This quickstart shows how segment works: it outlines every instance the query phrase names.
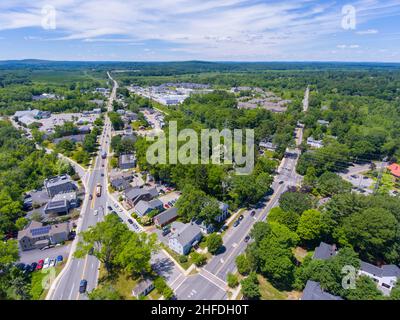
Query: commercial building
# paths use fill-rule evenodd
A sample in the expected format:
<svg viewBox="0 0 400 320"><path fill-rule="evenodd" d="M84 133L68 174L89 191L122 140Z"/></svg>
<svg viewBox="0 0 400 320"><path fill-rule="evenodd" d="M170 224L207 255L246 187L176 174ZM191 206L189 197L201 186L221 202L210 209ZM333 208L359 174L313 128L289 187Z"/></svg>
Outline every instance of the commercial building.
<svg viewBox="0 0 400 320"><path fill-rule="evenodd" d="M172 207L159 214L153 218L154 224L158 227L163 227L169 224L174 221L178 218L178 211L176 207Z"/></svg>
<svg viewBox="0 0 400 320"><path fill-rule="evenodd" d="M22 250L24 251L34 249L39 249L44 247L50 244L56 244L68 240L70 232L70 227L69 222L51 225L43 226L41 222L32 221L26 228L18 232L18 241Z"/></svg>

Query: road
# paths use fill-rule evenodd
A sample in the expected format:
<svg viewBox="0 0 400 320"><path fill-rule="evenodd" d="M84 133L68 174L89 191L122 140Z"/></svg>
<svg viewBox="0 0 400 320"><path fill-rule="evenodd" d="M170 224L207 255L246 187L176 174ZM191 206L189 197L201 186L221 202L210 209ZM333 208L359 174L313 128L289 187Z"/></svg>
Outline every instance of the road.
<svg viewBox="0 0 400 320"><path fill-rule="evenodd" d="M245 251L247 244L244 239L250 232L253 226L256 222L266 220L268 214L271 209L278 206L280 196L290 187L298 185L302 178L296 172L296 167L298 159L301 153L299 147L302 141L304 127L300 126L296 128L296 147L293 149L287 149L278 169L278 173L275 177L271 187L274 191L272 195L261 205L259 209L255 209L256 213L252 218L250 209L242 212L244 218L237 227L233 227L228 229L224 236L224 244L225 250L211 259L203 269L205 272L199 275L187 277L176 291L177 298L185 300L214 300L227 299L226 290L226 278L228 273L233 273L237 270L235 262L236 257ZM305 113L308 109L309 88L307 86L303 103L303 110Z"/></svg>
<svg viewBox="0 0 400 320"><path fill-rule="evenodd" d="M101 153L100 151L94 160L94 164L88 171L86 175L86 179L87 190L81 212L81 216L78 222L77 231L77 236L72 245L69 258L65 267L55 281L50 289L46 299L51 300L68 300L87 299L86 294L79 294L79 284L82 279L86 279L88 283L87 286L87 292L96 288L100 263L94 256L88 255L83 259L77 259L73 257L79 238L79 233L86 230L97 223L102 220L107 212L108 201L107 186L108 188L107 177L107 159L101 159ZM111 124L109 119L106 115L104 123L103 131L99 139L100 150L108 150L109 140L111 133ZM108 110L112 110L112 104L116 97L116 92L118 85L108 73L109 78L114 82L113 89L108 102ZM97 197L95 189L99 183L102 187L101 196ZM98 210L98 215L94 214L94 210ZM92 200L88 197L92 194Z"/></svg>

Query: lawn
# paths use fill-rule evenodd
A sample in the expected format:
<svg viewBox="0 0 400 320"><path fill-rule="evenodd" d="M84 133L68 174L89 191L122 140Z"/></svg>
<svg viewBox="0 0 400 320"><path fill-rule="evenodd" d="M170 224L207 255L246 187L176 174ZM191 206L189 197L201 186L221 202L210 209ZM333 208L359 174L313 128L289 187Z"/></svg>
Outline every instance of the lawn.
<svg viewBox="0 0 400 320"><path fill-rule="evenodd" d="M262 300L285 300L288 298L288 294L285 292L280 291L274 287L273 287L271 283L264 278L263 276L259 275L258 274L259 286Z"/></svg>
<svg viewBox="0 0 400 320"><path fill-rule="evenodd" d="M194 263L191 260L190 255L187 256L187 262L180 262L179 259L180 255L175 252L166 246L167 245L161 244L161 247L166 250L179 265L186 270Z"/></svg>
<svg viewBox="0 0 400 320"><path fill-rule="evenodd" d="M32 273L31 280L31 288L30 292L32 300L44 300L47 294L49 286L50 286L52 281L54 281L55 277L60 273L64 266L64 263L62 263L53 268L43 269L40 271L36 271ZM49 282L51 283L46 283L46 276ZM51 273L55 270L55 274Z"/></svg>
<svg viewBox="0 0 400 320"><path fill-rule="evenodd" d="M132 290L137 284L139 280L138 278L134 278L129 274L122 270L115 275L109 276L106 275L106 271L102 264L101 264L99 276L99 287L106 285L111 285L121 296L125 300L132 300L136 299L132 295Z"/></svg>

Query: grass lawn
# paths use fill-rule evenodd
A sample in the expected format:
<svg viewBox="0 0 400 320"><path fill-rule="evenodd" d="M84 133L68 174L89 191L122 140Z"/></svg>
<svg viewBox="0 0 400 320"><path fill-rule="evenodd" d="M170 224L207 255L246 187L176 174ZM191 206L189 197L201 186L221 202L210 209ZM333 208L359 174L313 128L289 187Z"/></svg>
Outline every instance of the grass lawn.
<svg viewBox="0 0 400 320"><path fill-rule="evenodd" d="M273 287L271 283L262 276L258 274L258 279L260 284L259 286L262 300L285 300L288 298L288 294L285 292L280 291L274 287Z"/></svg>
<svg viewBox="0 0 400 320"><path fill-rule="evenodd" d="M183 263L179 261L179 259L180 255L175 252L163 244L161 244L161 247L167 251L177 263L181 266L186 270L194 263L191 260L190 255L187 256L188 261Z"/></svg>
<svg viewBox="0 0 400 320"><path fill-rule="evenodd" d="M107 276L106 271L102 264L101 264L99 276L99 287L106 285L111 285L121 296L125 300L132 300L136 299L132 295L132 290L137 284L140 279L139 278L135 279L124 271L123 270L119 271L115 276Z"/></svg>
<svg viewBox="0 0 400 320"><path fill-rule="evenodd" d="M308 251L303 248L299 247L295 247L297 248L293 249L293 253L295 257L299 262L303 262L304 258L307 256L308 252Z"/></svg>
<svg viewBox="0 0 400 320"><path fill-rule="evenodd" d="M31 278L31 288L30 293L33 300L44 300L46 296L51 283L45 283L45 279L47 276L50 281L54 281L55 277L60 273L63 268L65 263L62 263L53 268L43 269L39 271L33 271ZM53 270L55 271L55 274L52 274ZM47 289L43 286L46 285Z"/></svg>

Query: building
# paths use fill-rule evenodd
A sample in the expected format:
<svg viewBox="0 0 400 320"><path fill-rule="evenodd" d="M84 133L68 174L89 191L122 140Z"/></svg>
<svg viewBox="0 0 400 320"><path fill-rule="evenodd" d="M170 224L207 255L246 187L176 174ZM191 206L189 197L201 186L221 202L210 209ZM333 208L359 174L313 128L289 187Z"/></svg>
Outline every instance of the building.
<svg viewBox="0 0 400 320"><path fill-rule="evenodd" d="M178 222L173 222L171 229L173 234L169 239L168 245L172 250L181 255L185 255L189 253L192 247L196 245L200 241L202 237L202 233L199 227L195 224L191 223L185 224Z"/></svg>
<svg viewBox="0 0 400 320"><path fill-rule="evenodd" d="M390 292L396 284L397 281L400 276L400 268L395 265L385 265L378 267L369 263L361 261L360 269L358 273L360 275L368 276L376 282L378 288L382 291L384 295L390 295Z"/></svg>
<svg viewBox="0 0 400 320"><path fill-rule="evenodd" d="M138 114L131 111L126 111L125 114L125 118L129 121L136 121L138 118Z"/></svg>
<svg viewBox="0 0 400 320"><path fill-rule="evenodd" d="M75 143L79 142L83 142L85 138L85 134L77 134L75 135L71 135L58 138L54 139L53 142L55 144L57 144L63 141L67 140L72 142Z"/></svg>
<svg viewBox="0 0 400 320"><path fill-rule="evenodd" d="M202 219L198 219L193 221L200 229L203 234L210 234L214 232L215 230L215 224L217 223L221 223L225 220L226 220L229 215L229 211L228 210L229 206L225 203L221 202L219 204L220 211L221 209L221 214L216 217L215 219L215 223L207 223L203 220Z"/></svg>
<svg viewBox="0 0 400 320"><path fill-rule="evenodd" d="M316 247L313 255L313 259L326 260L336 255L337 251L336 245L335 244L331 245L321 242L319 246L317 248Z"/></svg>
<svg viewBox="0 0 400 320"><path fill-rule="evenodd" d="M129 186L129 182L123 178L122 177L118 177L118 178L111 179L110 181L112 188L118 191L122 191L128 188Z"/></svg>
<svg viewBox="0 0 400 320"><path fill-rule="evenodd" d="M325 120L320 120L322 119L318 120L317 119L317 123L324 126L328 126L330 122Z"/></svg>
<svg viewBox="0 0 400 320"><path fill-rule="evenodd" d="M270 151L275 152L277 148L277 145L271 142L268 142L262 141L259 143L259 147L264 148Z"/></svg>
<svg viewBox="0 0 400 320"><path fill-rule="evenodd" d="M70 232L70 226L68 222L58 224L43 226L41 222L32 221L26 228L18 232L18 241L20 245L22 251L34 249L39 249L44 247L50 244L56 244L68 240Z"/></svg>
<svg viewBox="0 0 400 320"><path fill-rule="evenodd" d="M65 193L75 191L77 188L75 184L68 175L59 175L61 176L57 176L45 179L44 184L44 186L47 192L49 197L53 198L56 195L60 193Z"/></svg>
<svg viewBox="0 0 400 320"><path fill-rule="evenodd" d="M153 218L154 224L158 227L163 227L169 224L174 221L178 218L178 211L176 207L172 207L159 214Z"/></svg>
<svg viewBox="0 0 400 320"><path fill-rule="evenodd" d="M91 131L91 127L87 125L81 125L83 126L79 126L78 129L79 133L82 134L89 134Z"/></svg>
<svg viewBox="0 0 400 320"><path fill-rule="evenodd" d="M386 168L391 172L391 174L394 176L398 178L400 178L400 165L396 163L394 163L390 165Z"/></svg>
<svg viewBox="0 0 400 320"><path fill-rule="evenodd" d="M321 288L319 283L311 280L308 280L304 289L303 292L301 300L343 300L340 296L335 296L327 292L326 292Z"/></svg>
<svg viewBox="0 0 400 320"><path fill-rule="evenodd" d="M131 154L124 154L119 156L119 165L120 169L130 169L135 167L136 165L136 159L135 155Z"/></svg>
<svg viewBox="0 0 400 320"><path fill-rule="evenodd" d="M137 203L142 200L149 201L158 196L158 192L156 188L152 188L148 189L136 187L125 191L125 199L128 204L132 207L136 206Z"/></svg>
<svg viewBox="0 0 400 320"><path fill-rule="evenodd" d="M316 140L312 137L308 137L307 140L307 145L308 145L315 148L321 148L323 147L323 143L322 140Z"/></svg>
<svg viewBox="0 0 400 320"><path fill-rule="evenodd" d="M22 117L28 117L34 119L38 119L49 118L51 115L52 114L48 111L43 111L36 109L32 110L27 110L19 111L15 112L14 116L19 122Z"/></svg>
<svg viewBox="0 0 400 320"><path fill-rule="evenodd" d="M150 279L146 279L141 281L135 286L135 287L132 292L132 295L137 298L140 298L141 296L145 296L148 294L155 288L153 283Z"/></svg>
<svg viewBox="0 0 400 320"><path fill-rule="evenodd" d="M79 199L77 196L76 192L69 192L65 193L60 193L55 195L50 202L47 203L43 211L47 214L68 214L71 209L79 207Z"/></svg>
<svg viewBox="0 0 400 320"><path fill-rule="evenodd" d="M149 213L153 210L157 210L159 211L163 210L163 203L158 199L154 199L149 201L141 200L136 204L135 208L135 212L141 217Z"/></svg>

